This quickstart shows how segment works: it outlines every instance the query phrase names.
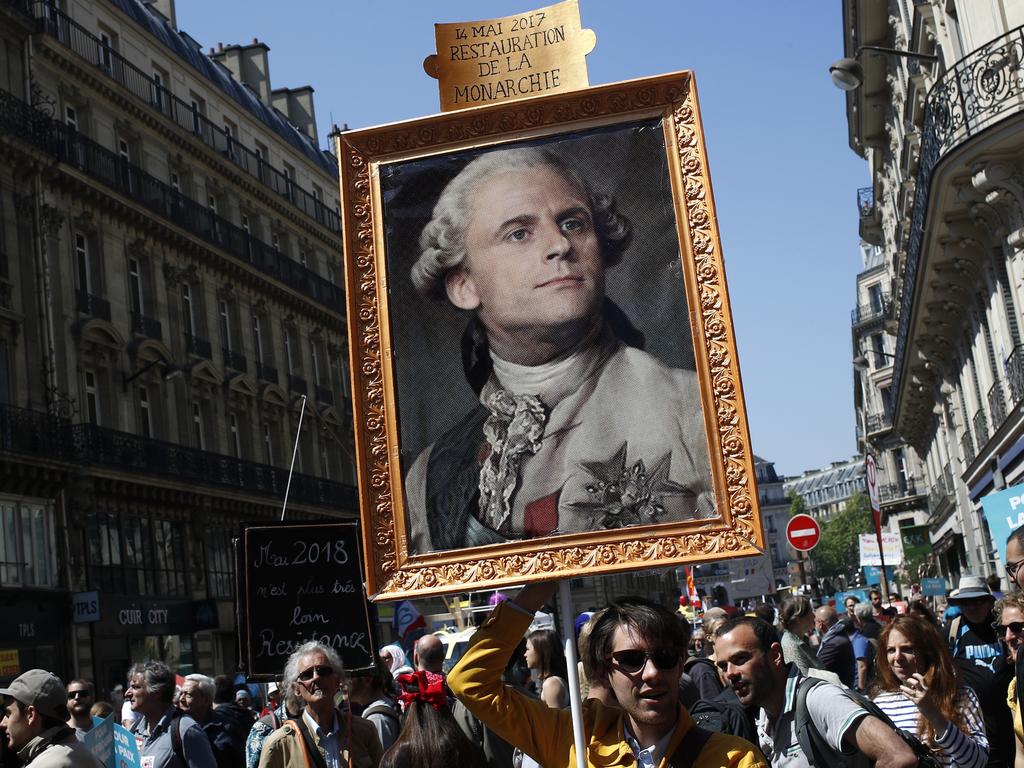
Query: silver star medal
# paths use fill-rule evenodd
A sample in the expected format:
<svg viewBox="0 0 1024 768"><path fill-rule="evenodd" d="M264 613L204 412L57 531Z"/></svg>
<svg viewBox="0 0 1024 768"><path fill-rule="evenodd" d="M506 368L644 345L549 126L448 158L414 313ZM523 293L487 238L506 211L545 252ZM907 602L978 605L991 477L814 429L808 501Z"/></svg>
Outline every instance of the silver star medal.
<svg viewBox="0 0 1024 768"><path fill-rule="evenodd" d="M663 499L667 496L687 496L695 499L696 495L688 488L669 479L671 451L664 454L649 472L642 458L628 467L626 460L628 443L624 442L612 457L602 462L581 462L579 466L593 478L585 487L586 492L592 497L590 501L575 502L567 506L590 514L594 522L592 527L612 529L632 525L656 522L664 513Z"/></svg>

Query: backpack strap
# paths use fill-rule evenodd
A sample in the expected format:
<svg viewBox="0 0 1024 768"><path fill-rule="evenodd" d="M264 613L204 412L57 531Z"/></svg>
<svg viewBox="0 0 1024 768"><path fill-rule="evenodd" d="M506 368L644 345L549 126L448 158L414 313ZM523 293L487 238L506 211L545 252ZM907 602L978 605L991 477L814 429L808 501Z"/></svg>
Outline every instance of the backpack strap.
<svg viewBox="0 0 1024 768"><path fill-rule="evenodd" d="M311 768L327 768L326 761L316 744L311 734L303 721L301 714L298 718L287 720L284 725L291 725L293 729L297 732L300 745L305 756L307 765Z"/></svg>
<svg viewBox="0 0 1024 768"><path fill-rule="evenodd" d="M948 632L947 643L955 659L957 647L959 640L959 633L962 622L962 616L956 616L950 621Z"/></svg>
<svg viewBox="0 0 1024 768"><path fill-rule="evenodd" d="M810 716L807 703L807 697L812 688L827 681L817 678L805 677L798 682L794 716L795 731L801 750L808 759L809 765L821 768L841 762L842 757L825 739L818 730Z"/></svg>
<svg viewBox="0 0 1024 768"><path fill-rule="evenodd" d="M399 719L399 713L392 707L386 704L378 704L364 710L361 715L364 718L368 718L373 715L384 715L393 719L397 722Z"/></svg>
<svg viewBox="0 0 1024 768"><path fill-rule="evenodd" d="M182 712L176 711L172 718L168 728L170 732L173 752L178 759L183 768L189 768L185 756L183 744L183 739L180 731L182 722Z"/></svg>
<svg viewBox="0 0 1024 768"><path fill-rule="evenodd" d="M712 733L694 724L688 729L680 743L669 758L669 763L672 768L692 768L700 753L711 737Z"/></svg>

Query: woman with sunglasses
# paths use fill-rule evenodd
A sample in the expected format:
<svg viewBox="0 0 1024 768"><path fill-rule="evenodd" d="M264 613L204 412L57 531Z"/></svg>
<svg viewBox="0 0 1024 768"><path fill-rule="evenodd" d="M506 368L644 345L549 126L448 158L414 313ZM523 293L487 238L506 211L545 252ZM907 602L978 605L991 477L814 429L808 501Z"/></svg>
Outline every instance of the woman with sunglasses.
<svg viewBox="0 0 1024 768"><path fill-rule="evenodd" d="M1011 662L1017 663L1021 647L1024 643L1024 594L1019 591L998 600L993 611L997 621L993 625L998 637L1004 642L1008 650ZM1017 678L1015 677L1010 683L1007 693L1007 702L1013 717L1015 751L1014 768L1024 768L1024 730L1017 694Z"/></svg>
<svg viewBox="0 0 1024 768"><path fill-rule="evenodd" d="M960 684L952 658L936 627L924 618L912 614L895 617L879 634L879 649L874 701L898 727L917 735L943 765L949 768L982 768L987 762L989 745L978 698L970 687Z"/></svg>

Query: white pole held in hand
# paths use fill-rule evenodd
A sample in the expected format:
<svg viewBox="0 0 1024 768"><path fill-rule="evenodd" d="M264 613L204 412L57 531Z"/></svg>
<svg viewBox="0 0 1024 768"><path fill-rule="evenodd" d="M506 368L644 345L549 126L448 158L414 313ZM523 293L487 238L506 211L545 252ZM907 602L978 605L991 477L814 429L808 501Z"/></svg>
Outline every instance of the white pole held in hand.
<svg viewBox="0 0 1024 768"><path fill-rule="evenodd" d="M587 759L585 747L585 737L582 718L582 703L580 694L574 621L570 591L570 583L568 579L559 581L559 606L566 661L577 768L587 768Z"/></svg>
<svg viewBox="0 0 1024 768"><path fill-rule="evenodd" d="M282 508L281 517L282 522L284 521L294 466L299 444L302 422L307 398L302 394L301 401L300 414L296 434L286 486Z"/></svg>

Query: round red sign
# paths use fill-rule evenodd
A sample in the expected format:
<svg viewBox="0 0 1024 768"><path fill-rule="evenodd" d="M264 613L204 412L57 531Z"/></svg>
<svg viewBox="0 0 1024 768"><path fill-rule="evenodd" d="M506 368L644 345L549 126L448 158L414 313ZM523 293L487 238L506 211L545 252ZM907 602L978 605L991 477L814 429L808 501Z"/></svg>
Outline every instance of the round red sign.
<svg viewBox="0 0 1024 768"><path fill-rule="evenodd" d="M798 514L790 519L787 525L786 532L787 540L794 549L805 552L812 550L820 541L820 526L814 518L806 514Z"/></svg>

